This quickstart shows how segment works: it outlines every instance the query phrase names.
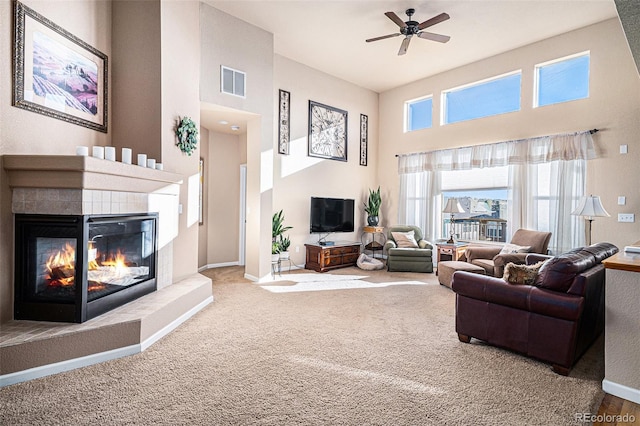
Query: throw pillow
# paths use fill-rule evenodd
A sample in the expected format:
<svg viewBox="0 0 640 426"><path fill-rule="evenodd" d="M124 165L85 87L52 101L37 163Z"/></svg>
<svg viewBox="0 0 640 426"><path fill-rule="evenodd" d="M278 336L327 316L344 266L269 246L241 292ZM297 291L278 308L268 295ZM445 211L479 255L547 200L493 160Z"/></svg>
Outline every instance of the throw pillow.
<svg viewBox="0 0 640 426"><path fill-rule="evenodd" d="M418 244L415 239L415 232L412 230L407 232L392 232L393 239L394 239L398 248L418 248Z"/></svg>
<svg viewBox="0 0 640 426"><path fill-rule="evenodd" d="M532 265L515 264L510 262L505 266L503 278L507 283L517 285L534 285L538 272L538 271L545 262L546 261L541 261Z"/></svg>
<svg viewBox="0 0 640 426"><path fill-rule="evenodd" d="M521 246L513 244L507 243L509 244L505 244L499 254L527 253L531 251L531 246Z"/></svg>

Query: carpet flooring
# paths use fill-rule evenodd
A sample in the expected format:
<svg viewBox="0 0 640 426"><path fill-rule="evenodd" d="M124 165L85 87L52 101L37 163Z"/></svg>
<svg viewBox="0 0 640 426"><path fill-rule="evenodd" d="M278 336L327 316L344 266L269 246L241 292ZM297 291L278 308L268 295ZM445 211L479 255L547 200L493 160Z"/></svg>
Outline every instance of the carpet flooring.
<svg viewBox="0 0 640 426"><path fill-rule="evenodd" d="M242 278L242 268L232 267L205 271L212 279L215 302L143 353L0 389L0 424L5 425L390 425L574 425L575 413L595 412L603 396L600 385L605 371L602 339L593 346L566 378L553 373L548 365L472 340L471 345L459 342L454 329L455 294L437 283L434 274L367 272L350 267L321 275L320 282L362 281L372 283L394 283L386 286L359 285L322 291L301 287L296 291L272 292L265 287L309 286L314 280L278 281L264 285L253 284ZM357 274L368 278L339 277ZM283 274L282 280L296 276Z"/></svg>

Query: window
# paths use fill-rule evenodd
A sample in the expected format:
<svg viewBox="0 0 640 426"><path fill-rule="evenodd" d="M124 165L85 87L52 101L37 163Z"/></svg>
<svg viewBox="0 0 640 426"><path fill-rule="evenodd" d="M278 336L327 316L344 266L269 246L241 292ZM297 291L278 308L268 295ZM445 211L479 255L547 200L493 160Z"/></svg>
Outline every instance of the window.
<svg viewBox="0 0 640 426"><path fill-rule="evenodd" d="M452 225L450 214L442 213L440 236L447 239L453 229L456 238L467 241L493 241L506 242L507 232L508 166L477 169L450 171L443 171L441 176L442 194L442 206L445 206L449 198L456 198L465 212L454 214L454 222Z"/></svg>
<svg viewBox="0 0 640 426"><path fill-rule="evenodd" d="M586 52L541 64L536 65L535 70L535 86L534 107L543 106L575 100L589 98L589 81L590 53Z"/></svg>
<svg viewBox="0 0 640 426"><path fill-rule="evenodd" d="M241 97L245 97L245 83L246 75L244 72L236 70L223 66L221 66L221 92Z"/></svg>
<svg viewBox="0 0 640 426"><path fill-rule="evenodd" d="M405 132L418 130L432 127L432 95L424 98L408 101L405 104Z"/></svg>
<svg viewBox="0 0 640 426"><path fill-rule="evenodd" d="M521 71L507 74L445 91L442 94L442 124L448 124L520 110L521 84Z"/></svg>

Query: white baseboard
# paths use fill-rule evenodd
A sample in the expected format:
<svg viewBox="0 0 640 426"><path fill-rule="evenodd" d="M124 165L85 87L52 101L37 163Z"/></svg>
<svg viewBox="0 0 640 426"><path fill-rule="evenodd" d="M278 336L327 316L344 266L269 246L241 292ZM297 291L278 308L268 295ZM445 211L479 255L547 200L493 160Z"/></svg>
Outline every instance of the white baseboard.
<svg viewBox="0 0 640 426"><path fill-rule="evenodd" d="M237 261L233 261L235 262L227 262L211 264L208 264L199 268L198 267L198 272L201 272L209 269L222 267L235 266L239 266L239 262Z"/></svg>
<svg viewBox="0 0 640 426"><path fill-rule="evenodd" d="M244 274L244 278L254 282L258 282L259 280L259 278L253 275L246 273Z"/></svg>
<svg viewBox="0 0 640 426"><path fill-rule="evenodd" d="M41 366L0 376L0 388L6 386L55 374L115 359L140 353L171 332L209 304L213 302L213 296L210 296L163 328L141 343L81 357Z"/></svg>
<svg viewBox="0 0 640 426"><path fill-rule="evenodd" d="M607 393L624 399L635 403L640 405L640 389L636 389L604 379L602 383L603 390Z"/></svg>
<svg viewBox="0 0 640 426"><path fill-rule="evenodd" d="M136 344L129 346L120 348L60 362L41 366L0 376L0 387L8 386L22 382L64 372L119 358L136 354L141 352L141 344Z"/></svg>

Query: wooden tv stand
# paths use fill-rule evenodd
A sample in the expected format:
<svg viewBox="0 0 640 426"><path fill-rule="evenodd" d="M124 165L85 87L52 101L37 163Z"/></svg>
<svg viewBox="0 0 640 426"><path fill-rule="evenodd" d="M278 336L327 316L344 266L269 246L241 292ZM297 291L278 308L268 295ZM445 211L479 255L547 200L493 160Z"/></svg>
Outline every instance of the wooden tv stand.
<svg viewBox="0 0 640 426"><path fill-rule="evenodd" d="M305 244L306 250L306 258L305 269L310 269L319 272L325 272L334 269L346 267L355 265L360 253L361 244L358 242L335 242L335 244L330 246L325 246L315 243L309 244Z"/></svg>

